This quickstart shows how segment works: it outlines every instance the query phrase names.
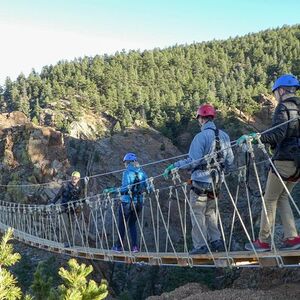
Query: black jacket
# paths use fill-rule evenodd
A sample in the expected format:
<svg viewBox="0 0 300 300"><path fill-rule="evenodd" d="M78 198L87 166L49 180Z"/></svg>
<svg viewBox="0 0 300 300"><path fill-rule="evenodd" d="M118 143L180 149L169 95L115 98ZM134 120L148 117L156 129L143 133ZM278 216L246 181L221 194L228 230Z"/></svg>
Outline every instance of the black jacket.
<svg viewBox="0 0 300 300"><path fill-rule="evenodd" d="M53 200L52 203L56 203L61 197L61 203L64 204L68 203L70 201L76 201L80 199L83 195L83 190L79 183L76 185L74 185L70 182L66 182L68 183L63 184L59 191Z"/></svg>
<svg viewBox="0 0 300 300"><path fill-rule="evenodd" d="M287 123L260 136L263 143L269 143L274 151L273 160L283 160L290 161L295 160L295 155L299 155L300 151L300 119ZM272 127L280 124L296 117L300 116L300 97L291 97L280 102L276 108L273 116Z"/></svg>

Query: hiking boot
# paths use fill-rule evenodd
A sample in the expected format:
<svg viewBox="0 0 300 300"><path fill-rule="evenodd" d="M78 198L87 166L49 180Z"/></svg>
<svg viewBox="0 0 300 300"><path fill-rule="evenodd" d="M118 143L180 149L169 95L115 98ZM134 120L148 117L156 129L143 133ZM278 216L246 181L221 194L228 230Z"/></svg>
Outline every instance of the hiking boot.
<svg viewBox="0 0 300 300"><path fill-rule="evenodd" d="M223 240L219 239L220 240L216 240L212 242L211 243L211 251L214 252L224 252L225 250L224 244Z"/></svg>
<svg viewBox="0 0 300 300"><path fill-rule="evenodd" d="M286 238L283 242L283 246L279 249L282 250L293 250L300 249L300 236L298 236L293 238L287 239Z"/></svg>
<svg viewBox="0 0 300 300"><path fill-rule="evenodd" d="M206 245L203 246L198 248L194 248L188 253L191 255L202 254L206 254L208 251L208 249Z"/></svg>
<svg viewBox="0 0 300 300"><path fill-rule="evenodd" d="M245 245L245 249L249 251L253 251L253 248L258 252L263 252L272 250L271 249L270 244L265 242L261 242L258 238L255 242L254 240L253 243L246 243ZM253 247L251 246L253 245Z"/></svg>
<svg viewBox="0 0 300 300"><path fill-rule="evenodd" d="M134 253L135 253L139 252L139 248L137 246L133 246L131 251Z"/></svg>
<svg viewBox="0 0 300 300"><path fill-rule="evenodd" d="M120 246L113 246L112 249L112 251L114 251L119 253L123 251L122 247Z"/></svg>

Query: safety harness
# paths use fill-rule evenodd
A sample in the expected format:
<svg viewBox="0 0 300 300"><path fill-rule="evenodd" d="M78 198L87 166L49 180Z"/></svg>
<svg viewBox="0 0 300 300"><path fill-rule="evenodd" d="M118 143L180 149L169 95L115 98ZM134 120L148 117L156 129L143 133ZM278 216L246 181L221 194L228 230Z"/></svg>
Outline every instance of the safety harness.
<svg viewBox="0 0 300 300"><path fill-rule="evenodd" d="M61 195L62 201L63 212L78 213L79 213L80 209L80 208L77 201L80 199L81 191L81 187L78 185L80 184L74 185L70 182L68 182L66 186L64 188ZM72 208L68 206L68 202L72 202L73 204Z"/></svg>
<svg viewBox="0 0 300 300"><path fill-rule="evenodd" d="M141 196L142 194L141 181L139 177L139 172L136 171L133 183L130 189L131 192L130 197L130 205L132 212L134 209L134 205L138 213L141 210L142 206L142 200ZM134 196L137 200L135 205L134 201Z"/></svg>
<svg viewBox="0 0 300 300"><path fill-rule="evenodd" d="M221 144L219 134L219 129L209 128L204 129L207 130L213 130L215 135L215 151L217 152L217 156L212 158L210 162L211 168L211 174L213 183L212 183L215 187L215 193L217 197L220 191L222 182L221 179L221 173L224 168L224 155L222 150L221 152ZM202 189L195 187L192 182L192 186L191 188L198 196L205 194L207 195L208 199L215 199L213 190ZM197 170L207 171L208 169L207 163L206 163L198 165L191 171L193 172Z"/></svg>

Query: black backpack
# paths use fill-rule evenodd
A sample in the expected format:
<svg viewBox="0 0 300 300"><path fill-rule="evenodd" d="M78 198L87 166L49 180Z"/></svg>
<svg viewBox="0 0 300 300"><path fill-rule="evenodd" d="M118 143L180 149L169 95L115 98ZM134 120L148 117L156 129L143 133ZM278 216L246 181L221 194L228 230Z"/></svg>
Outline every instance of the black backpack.
<svg viewBox="0 0 300 300"><path fill-rule="evenodd" d="M143 189L141 181L139 177L139 173L137 170L135 173L135 177L132 185L130 189L131 193L131 207L133 211L133 206L134 204L138 213L141 210L142 206L142 197ZM137 200L136 205L133 201L136 196Z"/></svg>

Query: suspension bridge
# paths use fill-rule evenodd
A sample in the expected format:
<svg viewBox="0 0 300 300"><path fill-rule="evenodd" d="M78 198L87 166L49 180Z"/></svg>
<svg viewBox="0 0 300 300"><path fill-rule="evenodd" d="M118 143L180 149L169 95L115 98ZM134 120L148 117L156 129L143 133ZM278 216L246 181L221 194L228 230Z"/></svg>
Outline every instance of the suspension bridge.
<svg viewBox="0 0 300 300"><path fill-rule="evenodd" d="M225 246L225 252L215 252L211 249L209 241L205 239L208 250L208 254L190 255L188 250L191 246L191 227L189 214L194 215L189 195L189 185L181 177L177 169L173 170L169 181L165 181L165 186L161 186L162 174L147 179L151 189L151 193L144 193L144 200L143 207L140 213L133 207L136 215L139 240L139 252L131 252L129 231L125 222L125 238L122 244L122 251L118 252L111 250L120 236L118 228L118 213L121 200L121 193L113 194L107 194L103 193L87 197L75 202L68 202L67 207L60 204L50 205L24 204L12 202L0 201L0 230L4 232L10 227L14 229L14 237L22 243L51 252L88 259L133 264L166 266L213 267L300 267L300 250L280 250L275 239L275 226L272 231L271 243L272 249L267 252L257 252L252 244L255 237L254 226L252 217L251 192L248 182L247 173L251 169L258 191L257 197L261 200L263 210L266 211L261 178L267 164L271 165L280 179L299 217L300 211L296 203L279 174L265 147L258 138L258 146L253 146L251 139L248 139L246 152L251 162L236 168L229 177L223 173L218 162L211 165L212 158L216 157L217 152L210 153L200 160L206 160L209 170L219 169L223 183L219 199L216 196L216 212L220 229ZM253 251L236 251L234 244L234 235L235 231L239 241L251 243ZM266 158L259 162L257 156L259 152ZM106 173L90 176L95 177L110 174ZM222 209L226 207L227 213L227 219ZM204 236L198 223L196 224L202 236ZM69 229L66 223L66 215L69 222ZM232 142L231 147L236 147L236 143Z"/></svg>

